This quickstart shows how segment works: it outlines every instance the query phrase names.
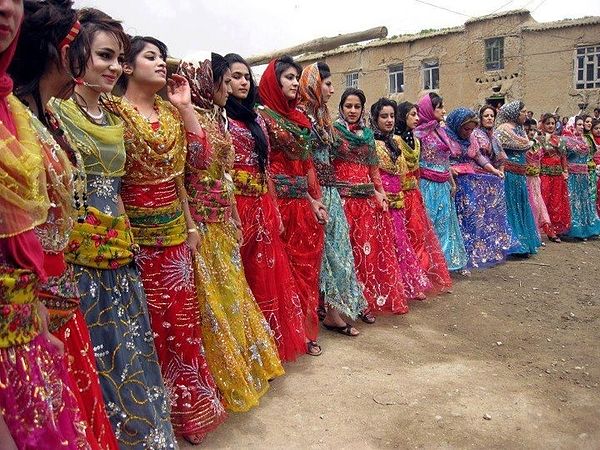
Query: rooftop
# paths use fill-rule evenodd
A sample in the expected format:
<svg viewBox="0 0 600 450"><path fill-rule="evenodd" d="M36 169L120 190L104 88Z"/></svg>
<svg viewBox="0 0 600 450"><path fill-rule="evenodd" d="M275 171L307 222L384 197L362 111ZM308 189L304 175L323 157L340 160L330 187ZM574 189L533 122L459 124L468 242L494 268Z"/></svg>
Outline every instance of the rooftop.
<svg viewBox="0 0 600 450"><path fill-rule="evenodd" d="M321 59L330 56L347 53L359 50L401 43L413 42L418 40L436 37L465 31L465 27L474 23L512 16L527 16L530 20L521 27L522 30L531 32L570 27L600 24L600 16L592 16L575 19L565 19L557 21L541 23L536 22L530 15L530 11L522 9L508 11L472 18L466 21L464 25L448 28L423 30L417 33L394 36L388 38L378 39L365 43L358 43L342 46L336 49L324 52L307 53L296 58L298 62Z"/></svg>

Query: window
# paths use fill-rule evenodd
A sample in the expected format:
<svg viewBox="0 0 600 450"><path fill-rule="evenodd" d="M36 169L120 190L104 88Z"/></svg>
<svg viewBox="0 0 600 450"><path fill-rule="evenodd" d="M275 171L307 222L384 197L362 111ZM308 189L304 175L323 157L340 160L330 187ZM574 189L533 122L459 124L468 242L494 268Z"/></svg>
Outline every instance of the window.
<svg viewBox="0 0 600 450"><path fill-rule="evenodd" d="M358 84L359 74L358 72L350 72L345 75L345 84L346 88L358 88Z"/></svg>
<svg viewBox="0 0 600 450"><path fill-rule="evenodd" d="M430 90L439 89L439 63L436 59L435 61L422 62L423 78L423 89Z"/></svg>
<svg viewBox="0 0 600 450"><path fill-rule="evenodd" d="M389 91L391 94L404 92L404 81L403 64L391 66L388 68L389 76Z"/></svg>
<svg viewBox="0 0 600 450"><path fill-rule="evenodd" d="M499 70L504 68L504 38L500 37L500 38L485 39L485 67L487 71L495 70Z"/></svg>
<svg viewBox="0 0 600 450"><path fill-rule="evenodd" d="M589 47L581 47L576 50L575 72L576 88L581 89L600 88L600 46L593 46Z"/></svg>

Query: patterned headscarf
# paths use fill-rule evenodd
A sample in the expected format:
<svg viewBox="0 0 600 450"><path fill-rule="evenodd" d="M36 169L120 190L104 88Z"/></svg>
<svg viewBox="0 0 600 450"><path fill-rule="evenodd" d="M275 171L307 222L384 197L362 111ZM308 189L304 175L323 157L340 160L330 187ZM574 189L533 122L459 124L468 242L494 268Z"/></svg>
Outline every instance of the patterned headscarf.
<svg viewBox="0 0 600 450"><path fill-rule="evenodd" d="M316 120L316 131L324 142L330 143L332 139L332 123L328 107L322 98L322 81L317 62L304 68L301 75L299 89L300 101L299 105L311 116Z"/></svg>
<svg viewBox="0 0 600 450"><path fill-rule="evenodd" d="M198 68L192 63L182 61L178 67L177 74L184 76L189 82L191 90L192 103L199 108L207 110L212 110L214 106L213 98L214 88L211 60L207 59L199 63Z"/></svg>
<svg viewBox="0 0 600 450"><path fill-rule="evenodd" d="M524 106L524 102L517 100L506 104L501 107L498 113L496 120L496 126L500 125L504 123L512 123L520 127L522 126L518 122L519 115Z"/></svg>
<svg viewBox="0 0 600 450"><path fill-rule="evenodd" d="M465 124L469 122L478 123L477 114L472 110L464 107L460 107L450 112L446 120L447 127L446 128L447 135L452 139L460 144L463 149L467 148L470 144L470 140L462 138L459 133L460 128Z"/></svg>

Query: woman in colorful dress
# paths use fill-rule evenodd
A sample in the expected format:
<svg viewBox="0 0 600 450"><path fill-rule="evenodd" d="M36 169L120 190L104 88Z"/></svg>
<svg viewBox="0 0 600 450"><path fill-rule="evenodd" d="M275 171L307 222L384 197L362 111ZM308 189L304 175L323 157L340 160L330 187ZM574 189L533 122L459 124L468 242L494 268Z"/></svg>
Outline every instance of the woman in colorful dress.
<svg viewBox="0 0 600 450"><path fill-rule="evenodd" d="M406 227L409 240L421 267L425 272L432 285L431 293L448 291L451 287L452 283L443 252L431 221L428 217L419 187L420 172L419 168L420 152L420 142L414 135L414 130L419 122L417 106L409 102L403 102L397 106L396 121L396 134L398 138L397 142L406 163L407 171L404 177L403 186L405 210Z"/></svg>
<svg viewBox="0 0 600 450"><path fill-rule="evenodd" d="M467 268L481 268L490 267L504 261L512 248L518 245L513 235L507 220L507 209L504 191L504 174L491 163L479 146L479 140L472 134L479 124L478 117L474 111L466 108L457 108L448 115L446 132L449 138L459 145L461 150L460 156L454 158L452 170L456 177L457 189L455 196L456 209L468 259Z"/></svg>
<svg viewBox="0 0 600 450"><path fill-rule="evenodd" d="M422 300L426 298L426 291L431 289L432 285L418 261L409 239L406 224L403 184L408 169L402 151L399 137L394 135L397 105L395 101L385 98L381 98L371 106L371 127L374 133L382 183L388 200L388 206L394 226L396 249L404 284L405 293L408 298Z"/></svg>
<svg viewBox="0 0 600 450"><path fill-rule="evenodd" d="M257 111L263 118L267 127L270 145L270 175L276 194L283 227L282 239L284 243L300 298L303 312L306 337L306 353L312 356L319 356L323 351L317 341L319 329L317 311L319 300L319 271L321 265L324 241L324 225L327 219L326 208L320 200L322 196L315 174L311 155L311 123L307 116L297 109L299 80L301 68L291 57L285 56L270 62L262 76L259 86L259 94L262 104Z"/></svg>
<svg viewBox="0 0 600 450"><path fill-rule="evenodd" d="M589 115L583 115L584 123L584 137L590 149L590 152L588 158L588 169L590 185L590 195L593 203L596 204L598 195L597 188L598 177L596 172L597 166L594 156L597 151L597 146L594 140L592 131L594 119Z"/></svg>
<svg viewBox="0 0 600 450"><path fill-rule="evenodd" d="M600 170L600 119L593 119L592 126L592 136L595 146L595 152L593 155L593 159L596 165L596 190L597 194L596 199L596 209L598 214L600 215L600 176L598 173Z"/></svg>
<svg viewBox="0 0 600 450"><path fill-rule="evenodd" d="M533 215L538 231L543 231L547 236L550 241L560 243L561 241L554 231L548 212L541 193L541 182L540 178L541 166L541 159L543 155L542 149L537 139L535 122L527 120L524 125L525 131L531 143L531 148L527 151L525 156L526 164L526 181L528 192L529 200Z"/></svg>
<svg viewBox="0 0 600 450"><path fill-rule="evenodd" d="M121 194L126 212L131 222L134 241L141 247L136 259L146 294L156 349L171 406L171 420L174 431L193 444L199 444L206 434L224 421L226 414L221 404L216 386L207 366L200 334L200 318L193 272L192 253L199 246L199 237L188 207L183 178L187 146L194 146L194 140L187 141L182 117L194 116L189 87L182 86L181 92L168 91L170 104L156 94L167 85L166 46L155 38L138 36L131 39L130 50L126 53L123 65L124 74L121 84L124 89L124 97L111 100L111 109L121 117L125 124L126 161Z"/></svg>
<svg viewBox="0 0 600 450"><path fill-rule="evenodd" d="M85 433L86 425L80 414L77 401L73 392L61 343L48 332L47 312L40 300L36 289L38 284L47 280L44 263L44 251L33 228L46 222L50 201L46 188L46 180L44 164L45 154L52 155L54 143L46 133L40 134L43 128L32 114L12 93L13 83L7 72L17 46L17 37L23 17L23 2L3 2L0 6L4 29L0 37L0 138L1 142L0 173L0 266L0 445L20 449L48 448L57 449L90 449ZM61 75L55 74L48 78L64 87L68 84Z"/></svg>
<svg viewBox="0 0 600 450"><path fill-rule="evenodd" d="M73 264L81 298L80 306L89 329L106 406L116 436L121 448L175 448L176 444L169 418L168 396L161 377L148 316L145 293L133 260L135 249L129 224L120 195L121 178L124 174L125 161L124 132L123 122L104 107L100 100L101 95L111 92L122 71L120 60L129 42L120 23L94 8L79 11L82 37L72 44L70 51L87 63L85 73L76 88L74 98L65 101L53 100L51 104L67 137L83 161L85 184L85 200L79 211L80 220L75 224L66 253L67 261Z"/></svg>
<svg viewBox="0 0 600 450"><path fill-rule="evenodd" d="M563 133L568 161L568 180L569 198L571 210L571 226L565 236L584 240L600 234L600 220L596 211L595 203L589 194L589 185L588 160L590 152L590 148L584 137L584 119L578 116L570 119Z"/></svg>
<svg viewBox="0 0 600 450"><path fill-rule="evenodd" d="M402 280L403 276L396 251L394 225L388 210L388 202L379 172L376 146L373 131L365 126L363 117L366 98L362 90L348 87L342 95L339 107L339 117L335 123L336 137L339 141L334 152L334 165L339 193L343 199L343 204L350 231L350 237L358 278L362 286L368 305L360 318L366 323L374 323L376 314L402 314L408 312L408 305Z"/></svg>
<svg viewBox="0 0 600 450"><path fill-rule="evenodd" d="M67 49L78 35L80 26L71 3L43 2L26 0L24 4L25 16L14 60L9 70L15 82L14 90L17 96L40 121L32 121L38 135L50 145L45 147L46 182L51 204L46 222L34 229L44 249L44 268L49 279L39 287L39 295L49 311L49 329L63 344L70 375L83 417L89 426L85 429L92 448L117 449L117 443L106 412L88 329L79 306L79 294L72 267L65 262L64 253L76 216L73 205L80 201L80 184L74 185L74 178L78 180L80 167L73 167L72 162L76 164L75 154L54 127L55 123L45 108L51 97L68 98L73 92L74 84L71 73L78 77L85 67L78 69L79 63ZM54 131L58 145L45 126ZM47 42L46 46L39 46L40 41Z"/></svg>
<svg viewBox="0 0 600 450"><path fill-rule="evenodd" d="M220 55L212 54L211 60L205 60L197 67L182 61L177 73L186 78L191 88L191 99L197 110L195 126L186 128L196 142L188 148L185 173L185 187L189 197L189 208L200 238L194 265L200 308L202 336L208 365L223 396L226 408L235 412L244 412L257 405L261 396L269 389L269 381L284 373L270 328L255 300L245 278L240 252L242 229L235 203L233 182L229 173L233 167L234 149L228 132L224 109L230 89L231 73L226 60ZM186 81L177 77L177 84L169 88L177 91Z"/></svg>
<svg viewBox="0 0 600 450"><path fill-rule="evenodd" d="M242 57L236 54L229 54L225 56L231 71L231 85L232 93L227 100L226 107L230 133L235 151L235 160L232 175L235 188L237 208L243 229L243 238L240 250L247 281L273 333L282 361L292 361L306 352L304 322L300 300L283 243L280 236L282 224L276 201L276 197L268 178L269 141L264 121L254 109L258 92L250 67Z"/></svg>
<svg viewBox="0 0 600 450"><path fill-rule="evenodd" d="M307 66L301 73L299 90L301 107L311 120L313 136L313 159L317 177L322 193L322 201L327 210L328 219L325 225L325 239L323 257L321 263L319 282L320 292L326 306L326 314L322 322L325 329L349 336L356 336L360 333L346 321L343 316L355 320L367 305L361 288L358 283L349 235L349 229L339 193L335 186L336 180L334 168L331 162L331 154L334 143L334 130L327 104L334 92L330 69L325 63L319 62Z"/></svg>
<svg viewBox="0 0 600 450"><path fill-rule="evenodd" d="M428 214L432 221L444 253L448 269L452 271L461 271L467 276L466 268L468 261L453 199L453 195L456 191L456 185L450 171L450 156L460 154L460 147L449 139L444 128L439 124L444 120L445 111L442 98L434 93L428 93L418 103L420 121L414 133L421 143L420 172L420 187Z"/></svg>
<svg viewBox="0 0 600 450"><path fill-rule="evenodd" d="M566 152L563 139L554 133L556 126L555 116L550 113L544 113L541 118L541 134L536 138L542 150L540 173L541 193L549 215L552 229L556 235L564 235L571 225L571 214L568 193L567 181L568 175Z"/></svg>
<svg viewBox="0 0 600 450"><path fill-rule="evenodd" d="M508 221L516 238L520 244L512 251L516 254L524 256L537 253L537 250L541 243L530 204L526 181L526 152L531 149L531 144L522 126L526 117L524 105L521 101L513 101L501 107L498 117L495 135L507 156L504 166L505 170L505 189L508 217Z"/></svg>

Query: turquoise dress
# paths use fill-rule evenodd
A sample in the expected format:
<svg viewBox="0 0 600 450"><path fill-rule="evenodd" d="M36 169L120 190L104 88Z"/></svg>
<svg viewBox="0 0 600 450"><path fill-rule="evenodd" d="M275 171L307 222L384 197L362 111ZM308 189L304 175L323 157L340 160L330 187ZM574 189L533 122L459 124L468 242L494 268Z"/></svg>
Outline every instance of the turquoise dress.
<svg viewBox="0 0 600 450"><path fill-rule="evenodd" d="M446 134L440 128L430 131L428 127L418 127L415 134L421 142L420 174L421 172L420 188L428 214L433 224L444 254L449 270L454 271L464 269L467 265L468 259L462 234L460 228L457 213L451 193L450 174L450 157L451 151L448 144L441 136Z"/></svg>
<svg viewBox="0 0 600 450"><path fill-rule="evenodd" d="M583 141L578 141L584 145L571 145L571 143L576 144L576 138L567 139L567 155L569 172L568 183L569 200L571 209L571 225L567 235L568 237L584 239L594 236L600 235L600 220L597 214L594 200L590 194L590 177L588 171L589 148L585 145Z"/></svg>
<svg viewBox="0 0 600 450"><path fill-rule="evenodd" d="M513 234L521 244L513 247L510 253L523 255L535 254L541 245L541 241L530 205L528 191L526 183L526 153L531 146L522 128L518 126L511 128L511 124L503 124L495 131L495 135L500 143L507 157L504 165L505 169L504 187L506 196L507 216L509 224L513 231Z"/></svg>
<svg viewBox="0 0 600 450"><path fill-rule="evenodd" d="M326 303L348 317L355 319L367 306L363 291L357 279L355 266L349 234L349 226L344 211L341 198L335 184L335 172L330 159L330 146L315 136L314 145L313 160L322 193L322 201L327 210L329 219L325 226L325 239L319 279L320 289Z"/></svg>

